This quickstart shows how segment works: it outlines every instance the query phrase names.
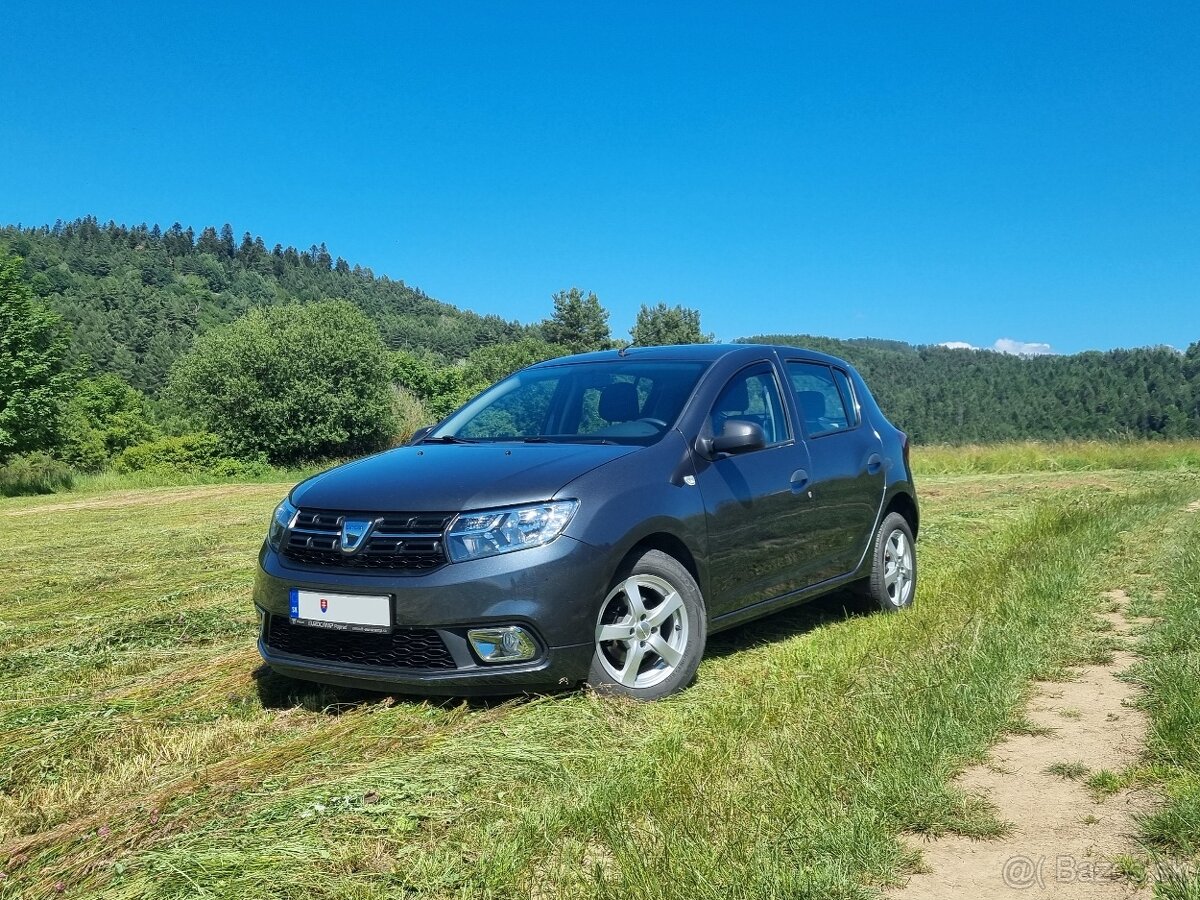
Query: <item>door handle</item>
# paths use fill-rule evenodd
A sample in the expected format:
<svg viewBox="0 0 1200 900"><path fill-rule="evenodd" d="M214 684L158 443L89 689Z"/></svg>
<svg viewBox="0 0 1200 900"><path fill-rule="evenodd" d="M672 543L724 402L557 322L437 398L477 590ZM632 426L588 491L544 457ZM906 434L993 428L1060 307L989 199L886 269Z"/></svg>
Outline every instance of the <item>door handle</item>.
<svg viewBox="0 0 1200 900"><path fill-rule="evenodd" d="M881 469L883 465L882 457L878 453L874 453L867 459L867 472L870 474L877 474Z"/></svg>
<svg viewBox="0 0 1200 900"><path fill-rule="evenodd" d="M794 493L800 493L804 491L808 485L809 479L808 473L802 469L797 469L791 476L790 481L791 491Z"/></svg>

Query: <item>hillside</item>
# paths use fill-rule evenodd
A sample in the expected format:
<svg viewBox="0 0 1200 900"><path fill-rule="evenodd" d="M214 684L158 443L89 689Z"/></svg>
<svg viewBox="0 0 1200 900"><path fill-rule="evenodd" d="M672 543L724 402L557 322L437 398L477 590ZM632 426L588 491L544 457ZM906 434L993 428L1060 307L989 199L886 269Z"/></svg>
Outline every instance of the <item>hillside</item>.
<svg viewBox="0 0 1200 900"><path fill-rule="evenodd" d="M1200 342L1193 343L1185 355L1166 347L1086 352L1074 355L1022 357L981 350L951 349L936 345L916 347L899 342L862 339L844 341L807 335L760 335L743 339L752 342L799 345L834 354L852 363L863 375L891 420L911 433L920 442L984 442L1021 439L1106 438L1117 436L1183 437L1200 434Z"/></svg>
<svg viewBox="0 0 1200 900"><path fill-rule="evenodd" d="M484 317L435 300L416 289L330 255L324 244L304 250L267 244L247 233L237 242L230 226L203 229L197 238L192 228L102 224L91 216L71 223L31 229L0 227L0 257L9 252L25 259L25 276L32 288L66 319L70 325L75 358L87 357L98 372L112 372L152 395L157 393L177 355L189 348L195 335L233 320L255 306L341 297L355 303L378 323L385 342L390 348L426 349L444 361L463 358L476 347L525 335L527 328L492 316Z"/></svg>
<svg viewBox="0 0 1200 900"><path fill-rule="evenodd" d="M420 290L330 255L323 243L302 251L244 234L239 242L230 226L201 230L103 224L92 217L40 228L0 227L0 257L10 253L25 259L23 278L71 325L72 355L100 373L115 373L153 397L158 393L172 364L198 334L235 319L252 308L296 300L346 298L377 322L387 347L415 351L432 366L453 366L482 347L540 335L540 327L480 315L430 298ZM842 356L861 369L891 419L920 442L982 442L1017 439L1106 438L1121 436L1183 437L1200 435L1200 341L1183 354L1163 347L1028 358L875 339L838 340L800 334L747 336L746 341L798 344Z"/></svg>

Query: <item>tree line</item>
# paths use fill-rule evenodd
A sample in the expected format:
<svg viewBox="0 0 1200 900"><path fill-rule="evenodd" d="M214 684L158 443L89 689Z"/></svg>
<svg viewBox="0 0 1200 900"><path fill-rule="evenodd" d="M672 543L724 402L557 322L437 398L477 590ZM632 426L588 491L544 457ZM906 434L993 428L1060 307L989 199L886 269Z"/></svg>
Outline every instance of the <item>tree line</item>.
<svg viewBox="0 0 1200 900"><path fill-rule="evenodd" d="M1037 439L1182 438L1200 436L1200 340L1183 352L1167 347L1090 351L1072 355L1016 356L993 351L910 345L901 342L864 339L846 341L796 334L752 336L740 341L797 345L835 354L858 368L890 419L920 443L961 443Z"/></svg>
<svg viewBox="0 0 1200 900"><path fill-rule="evenodd" d="M369 453L443 416L481 389L521 367L554 356L624 346L597 295L572 287L553 294L548 318L530 325L476 314L433 299L419 290L331 255L323 243L301 251L246 234L236 241L232 227L124 226L89 218L37 228L0 227L0 465L28 476L30 472L165 469L239 474L274 465ZM1200 436L1200 341L1183 353L1164 347L1029 358L872 339L845 341L806 335L761 335L738 340L806 346L845 358L862 371L890 418L921 443L1027 439ZM712 341L694 308L644 304L628 333L633 344L647 345Z"/></svg>

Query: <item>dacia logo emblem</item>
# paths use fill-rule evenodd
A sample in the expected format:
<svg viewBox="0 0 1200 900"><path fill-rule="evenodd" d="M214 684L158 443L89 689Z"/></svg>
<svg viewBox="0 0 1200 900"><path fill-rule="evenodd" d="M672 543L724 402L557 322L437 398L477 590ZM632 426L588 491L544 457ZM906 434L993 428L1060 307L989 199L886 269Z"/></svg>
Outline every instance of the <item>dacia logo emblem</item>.
<svg viewBox="0 0 1200 900"><path fill-rule="evenodd" d="M343 553L352 554L360 548L371 529L373 522L369 520L356 520L346 519L343 523L339 543L340 548Z"/></svg>

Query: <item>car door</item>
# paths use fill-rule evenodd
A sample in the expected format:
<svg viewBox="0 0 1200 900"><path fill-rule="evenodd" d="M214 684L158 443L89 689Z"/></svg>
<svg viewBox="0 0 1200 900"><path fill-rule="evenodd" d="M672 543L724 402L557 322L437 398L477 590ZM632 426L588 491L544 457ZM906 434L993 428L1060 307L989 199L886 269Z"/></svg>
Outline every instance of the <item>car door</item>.
<svg viewBox="0 0 1200 900"><path fill-rule="evenodd" d="M706 511L710 565L710 613L716 617L802 587L809 555L807 547L809 504L807 496L808 460L804 442L797 440L782 393L776 366L763 360L745 367L727 380L710 409L700 437L708 439L721 435L726 421L750 421L762 427L767 444L762 448L734 454L701 454L696 461L696 476Z"/></svg>
<svg viewBox="0 0 1200 900"><path fill-rule="evenodd" d="M872 428L864 426L850 378L840 368L815 361L788 360L785 365L809 455L814 529L812 540L816 580L822 581L848 573L856 567L871 538L884 492L886 474L881 441Z"/></svg>

